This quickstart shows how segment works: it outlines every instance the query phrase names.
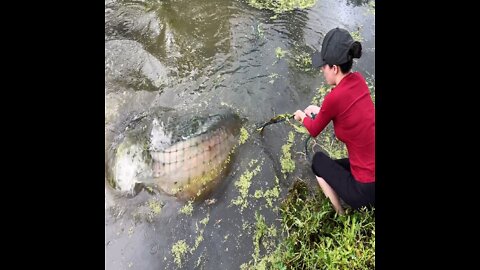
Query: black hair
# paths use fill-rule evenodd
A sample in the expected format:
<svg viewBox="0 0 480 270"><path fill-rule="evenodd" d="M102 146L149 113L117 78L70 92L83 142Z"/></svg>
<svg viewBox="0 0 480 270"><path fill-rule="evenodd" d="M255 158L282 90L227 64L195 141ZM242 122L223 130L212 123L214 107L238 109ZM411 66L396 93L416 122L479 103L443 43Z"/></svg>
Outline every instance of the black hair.
<svg viewBox="0 0 480 270"><path fill-rule="evenodd" d="M345 63L338 65L342 73L344 73L344 74L350 71L352 67L353 63L353 58L360 58L362 54L362 47L360 42L356 41L354 42L353 42L349 50L348 54L348 58L349 60ZM332 65L328 65L331 67L332 67Z"/></svg>

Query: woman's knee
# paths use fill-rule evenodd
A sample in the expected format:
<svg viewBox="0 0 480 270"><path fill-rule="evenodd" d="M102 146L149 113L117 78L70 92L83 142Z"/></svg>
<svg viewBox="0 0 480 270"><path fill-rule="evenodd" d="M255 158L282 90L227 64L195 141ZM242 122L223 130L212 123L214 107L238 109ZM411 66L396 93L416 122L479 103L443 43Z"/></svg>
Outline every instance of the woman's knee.
<svg viewBox="0 0 480 270"><path fill-rule="evenodd" d="M327 164L326 159L330 159L324 153L320 152L316 152L312 160L312 165L311 165L313 173L317 176L320 177L322 177L322 171L324 171L323 168Z"/></svg>

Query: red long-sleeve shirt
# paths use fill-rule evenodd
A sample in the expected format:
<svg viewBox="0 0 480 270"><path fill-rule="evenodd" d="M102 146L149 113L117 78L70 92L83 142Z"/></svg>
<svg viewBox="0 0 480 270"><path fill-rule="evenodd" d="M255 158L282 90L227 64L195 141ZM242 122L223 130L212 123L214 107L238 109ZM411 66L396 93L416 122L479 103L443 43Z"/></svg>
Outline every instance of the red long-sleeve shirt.
<svg viewBox="0 0 480 270"><path fill-rule="evenodd" d="M318 114L313 121L309 116L304 118L303 123L309 132L311 136L316 137L326 126L332 119L333 121L335 134L338 139L346 144L349 157L351 172L355 179L364 183L375 182L375 109L365 80L361 74L357 72L352 72L345 76L336 87L333 88L325 97Z"/></svg>

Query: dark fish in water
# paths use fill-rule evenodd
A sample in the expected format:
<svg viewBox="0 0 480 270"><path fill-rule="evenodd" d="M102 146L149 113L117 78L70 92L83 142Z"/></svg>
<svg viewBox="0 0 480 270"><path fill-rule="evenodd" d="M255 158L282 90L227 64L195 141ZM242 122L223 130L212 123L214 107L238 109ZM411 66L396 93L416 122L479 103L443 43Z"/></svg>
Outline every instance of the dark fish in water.
<svg viewBox="0 0 480 270"><path fill-rule="evenodd" d="M126 132L118 139L118 143L113 145L107 158L106 171L106 178L118 190L132 192L136 182L157 187L168 194L187 199L199 196L203 192L209 189L227 170L231 154L238 143L241 121L237 115L229 111L223 111L215 114L180 114L176 112L166 112L147 114L128 127Z"/></svg>

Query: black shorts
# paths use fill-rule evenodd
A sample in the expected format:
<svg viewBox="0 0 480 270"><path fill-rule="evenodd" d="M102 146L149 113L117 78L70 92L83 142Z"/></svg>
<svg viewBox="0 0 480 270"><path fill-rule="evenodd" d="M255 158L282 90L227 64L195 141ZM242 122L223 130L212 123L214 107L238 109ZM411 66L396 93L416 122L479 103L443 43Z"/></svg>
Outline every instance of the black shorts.
<svg viewBox="0 0 480 270"><path fill-rule="evenodd" d="M357 209L363 206L375 206L375 182L367 183L358 182L351 173L350 168L349 160L345 159L333 160L323 153L321 152L316 152L312 161L312 169L314 174L322 178L330 185L340 198L353 208Z"/></svg>

